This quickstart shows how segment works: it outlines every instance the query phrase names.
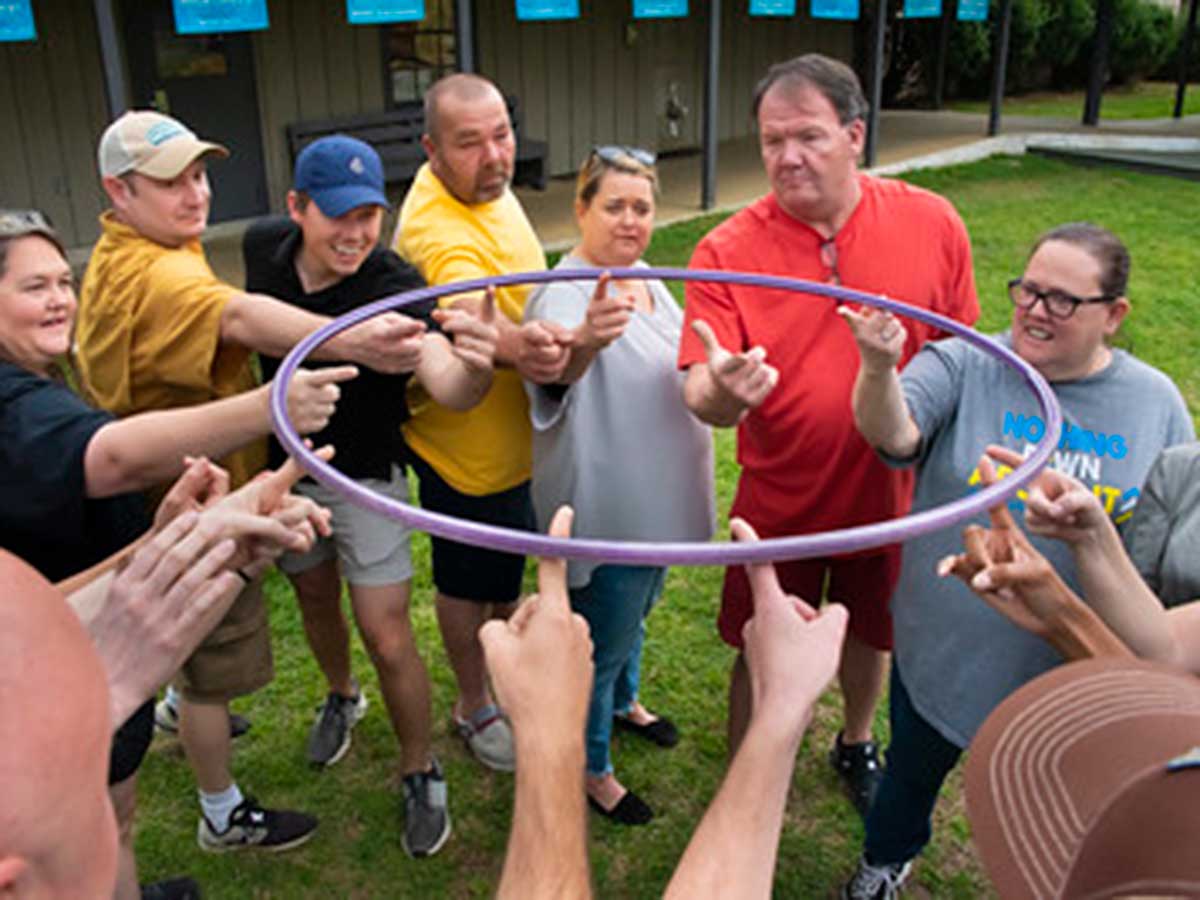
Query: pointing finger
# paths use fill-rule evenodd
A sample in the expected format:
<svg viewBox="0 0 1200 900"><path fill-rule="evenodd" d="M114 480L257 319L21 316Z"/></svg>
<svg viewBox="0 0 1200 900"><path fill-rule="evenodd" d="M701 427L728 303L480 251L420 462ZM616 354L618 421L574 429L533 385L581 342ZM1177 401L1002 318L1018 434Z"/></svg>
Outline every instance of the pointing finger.
<svg viewBox="0 0 1200 900"><path fill-rule="evenodd" d="M565 559L553 557L539 557L537 578L540 603L544 608L560 610L564 615L570 613L567 591L567 564ZM563 505L556 511L547 533L552 537L569 538L574 515L573 509L567 505Z"/></svg>
<svg viewBox="0 0 1200 900"><path fill-rule="evenodd" d="M782 597L784 593L780 584L773 563L746 563L745 568L755 605L761 601L770 598ZM759 536L750 524L740 518L733 518L730 523L733 539L740 542L753 542L759 540Z"/></svg>

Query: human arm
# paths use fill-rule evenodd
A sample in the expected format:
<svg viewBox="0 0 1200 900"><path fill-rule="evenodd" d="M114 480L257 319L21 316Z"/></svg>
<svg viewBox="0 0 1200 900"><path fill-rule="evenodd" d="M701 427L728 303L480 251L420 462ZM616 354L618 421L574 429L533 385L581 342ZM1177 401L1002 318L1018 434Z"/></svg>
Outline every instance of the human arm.
<svg viewBox="0 0 1200 900"><path fill-rule="evenodd" d="M1142 487L1127 532L1127 544L1130 558L1151 590L1158 594L1163 590L1162 565L1172 525L1174 509L1186 487L1168 475L1167 453L1159 454Z"/></svg>
<svg viewBox="0 0 1200 900"><path fill-rule="evenodd" d="M692 364L688 368L684 386L684 400L690 411L706 424L725 427L737 424L753 409L761 405L779 381L779 371L766 362L766 350L759 346L734 354L723 347L707 322L698 318L691 323L692 330L702 343L706 356L706 362Z"/></svg>
<svg viewBox="0 0 1200 900"><path fill-rule="evenodd" d="M330 322L329 318L311 313L263 294L235 292L225 303L220 314L220 340L275 357L284 357L299 341ZM413 371L419 365L425 327L422 322L396 312L388 312L362 322L334 336L312 352L313 360L346 360L366 365L383 373L393 374Z"/></svg>
<svg viewBox="0 0 1200 900"><path fill-rule="evenodd" d="M664 895L668 898L765 898L770 897L780 832L797 751L816 702L836 672L848 618L845 606L830 603L818 614L805 601L783 593L772 564L747 565L755 613L743 629L744 648L751 681L752 713L750 724L718 792L693 835ZM758 540L749 524L736 518L731 524L736 540Z"/></svg>
<svg viewBox="0 0 1200 900"><path fill-rule="evenodd" d="M890 313L867 307L857 311L843 304L836 310L850 327L859 350L860 364L852 391L852 406L856 427L870 445L895 458L908 459L915 455L921 443L922 435L910 412L903 393L897 369L907 336L905 327Z"/></svg>
<svg viewBox="0 0 1200 900"><path fill-rule="evenodd" d="M582 775L584 768L584 727L590 698L592 677L592 646L586 622L569 608L564 559L541 559L538 568L538 593L524 602L508 621L491 620L480 629L479 637L498 698L512 723L518 760L512 828L497 896L503 900L592 896L586 848L585 808ZM567 506L557 511L548 532L553 536L569 537L572 513Z"/></svg>
<svg viewBox="0 0 1200 900"><path fill-rule="evenodd" d="M210 497L200 492L189 499L197 505L178 514L139 541L83 574L58 584L94 640L109 676L112 724L118 726L167 680L215 625L247 582L285 549L302 552L311 547L314 529L328 534L328 513L306 499L292 496L287 492L304 471L290 459L283 467L226 496ZM222 480L213 481L206 461L196 460L167 499L175 509L188 502L187 491L221 490Z"/></svg>
<svg viewBox="0 0 1200 900"><path fill-rule="evenodd" d="M167 481L181 472L185 455L221 457L270 432L269 384L251 391L196 406L147 412L112 421L98 429L88 443L84 455L86 496L100 498L142 489ZM358 372L352 365L297 372L290 384L287 397L289 415L298 432L309 433L324 428L334 410L339 394L338 383L354 377Z"/></svg>
<svg viewBox="0 0 1200 900"><path fill-rule="evenodd" d="M416 371L417 378L436 402L443 406L461 411L471 408L480 402L492 384L498 333L493 295L489 294L484 300L478 316L462 308L435 310L432 314L451 341L441 334L427 333L421 362Z"/></svg>
<svg viewBox="0 0 1200 900"><path fill-rule="evenodd" d="M539 384L559 383L569 357L568 350L573 339L570 330L552 321L536 320L514 323L505 314L494 315L493 324L498 332L494 355L495 364L515 369L524 380ZM486 291L456 297L450 308L467 312L479 318L483 316L485 303L495 303L493 289Z"/></svg>

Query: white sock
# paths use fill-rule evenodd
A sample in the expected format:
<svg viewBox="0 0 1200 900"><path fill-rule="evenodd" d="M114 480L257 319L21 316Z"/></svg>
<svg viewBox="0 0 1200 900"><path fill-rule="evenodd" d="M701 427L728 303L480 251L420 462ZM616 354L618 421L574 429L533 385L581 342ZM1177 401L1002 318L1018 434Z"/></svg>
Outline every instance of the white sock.
<svg viewBox="0 0 1200 900"><path fill-rule="evenodd" d="M218 834L227 830L229 826L229 818L234 809L244 800L243 796L236 782L223 791L209 794L203 791L199 791L200 804L204 815L210 825Z"/></svg>

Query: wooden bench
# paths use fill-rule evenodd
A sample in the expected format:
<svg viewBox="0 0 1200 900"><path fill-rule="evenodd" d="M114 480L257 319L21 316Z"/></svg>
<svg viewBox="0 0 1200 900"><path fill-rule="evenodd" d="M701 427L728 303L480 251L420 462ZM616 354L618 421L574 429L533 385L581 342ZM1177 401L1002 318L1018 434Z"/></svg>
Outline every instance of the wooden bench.
<svg viewBox="0 0 1200 900"><path fill-rule="evenodd" d="M290 123L286 130L292 164L303 147L319 138L337 133L347 134L372 145L382 159L386 183L408 185L426 158L420 140L424 130L423 102L407 100L391 110L348 117ZM506 97L517 145L513 183L544 190L546 181L545 167L548 150L546 142L527 138L522 134L517 97Z"/></svg>

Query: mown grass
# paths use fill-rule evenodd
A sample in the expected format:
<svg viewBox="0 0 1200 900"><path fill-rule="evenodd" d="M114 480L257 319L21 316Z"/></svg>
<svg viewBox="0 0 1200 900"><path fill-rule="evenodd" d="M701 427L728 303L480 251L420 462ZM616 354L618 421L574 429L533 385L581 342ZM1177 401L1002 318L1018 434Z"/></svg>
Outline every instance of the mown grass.
<svg viewBox="0 0 1200 900"><path fill-rule="evenodd" d="M1173 116L1177 83L1161 81L1142 81L1131 85L1107 88L1102 95L1101 118L1110 120L1165 118ZM1082 115L1085 95L1084 91L1054 92L1047 91L1007 97L1003 100L1003 110L1006 115L1014 115L1077 118ZM965 100L948 103L948 108L958 112L987 113L991 107L988 100ZM1185 93L1183 115L1200 114L1200 84L1189 84Z"/></svg>
<svg viewBox="0 0 1200 900"><path fill-rule="evenodd" d="M143 769L138 847L144 879L188 872L200 879L209 898L380 897L483 897L491 894L499 876L511 812L512 777L486 772L473 762L446 726L454 688L433 616L427 539L417 536L413 618L434 683L435 747L449 778L454 835L439 856L417 863L399 849L395 745L362 647L355 641L356 668L373 704L347 757L333 770L316 773L304 764L304 738L324 688L306 647L290 591L276 574L269 583L277 678L267 689L236 704L256 725L236 746L235 770L243 786L268 802L307 808L322 817L321 831L309 846L284 856L208 856L195 848L195 787L175 740L159 737ZM1195 327L1200 291L1195 238L1200 230L1200 184L1110 170L1081 168L1031 157L995 159L952 169L914 173L909 180L947 195L961 212L972 235L985 331L1003 327L1010 312L1002 284L1021 269L1028 246L1039 231L1068 220L1089 219L1111 227L1129 243L1135 260L1130 292L1135 307L1123 339L1138 355L1168 372L1179 383L1194 414L1200 407L1200 330ZM650 708L670 714L682 728L683 742L669 753L619 735L613 753L620 777L655 805L659 817L645 829L625 829L591 818L591 856L598 895L617 899L658 896L724 771L725 692L731 653L716 637L713 625L720 582L718 569L674 569L663 601L652 617L645 652L643 696ZM850 870L859 851L862 829L823 758L838 726L840 702L833 692L825 697L799 755L779 855L775 896L789 898L831 897ZM972 898L990 894L972 847L957 774L947 786L937 813L935 839L916 870L912 896ZM696 240L718 220L710 217L656 232L647 257L657 265L685 265ZM727 510L737 474L732 433L717 434L719 508ZM879 715L878 734L886 734L886 716Z"/></svg>

